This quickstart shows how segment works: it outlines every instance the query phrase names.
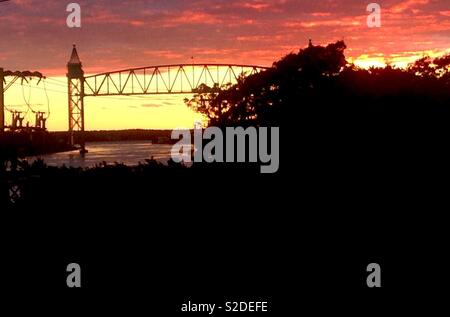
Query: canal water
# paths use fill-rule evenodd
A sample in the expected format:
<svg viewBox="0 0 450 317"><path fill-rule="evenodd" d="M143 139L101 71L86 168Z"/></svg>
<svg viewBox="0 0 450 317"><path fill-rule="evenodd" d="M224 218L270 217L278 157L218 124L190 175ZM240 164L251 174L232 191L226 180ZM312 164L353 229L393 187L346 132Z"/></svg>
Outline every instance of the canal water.
<svg viewBox="0 0 450 317"><path fill-rule="evenodd" d="M86 143L86 148L89 152L83 156L77 151L58 153L27 158L31 162L38 158L42 158L48 166L63 166L80 168L92 167L103 162L110 164L121 163L131 166L140 164L139 162L145 163L145 160L153 158L159 162L166 164L171 157L171 151L172 145L168 144L152 144L151 141L126 141L122 142L106 142Z"/></svg>

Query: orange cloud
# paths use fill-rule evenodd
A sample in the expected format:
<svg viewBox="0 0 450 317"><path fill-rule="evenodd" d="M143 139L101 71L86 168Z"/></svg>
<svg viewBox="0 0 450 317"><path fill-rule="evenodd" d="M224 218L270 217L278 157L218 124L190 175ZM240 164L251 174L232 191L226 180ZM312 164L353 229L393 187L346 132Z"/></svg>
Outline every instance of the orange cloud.
<svg viewBox="0 0 450 317"><path fill-rule="evenodd" d="M405 11L416 7L425 5L429 3L429 0L406 0L390 8L390 11L394 13L401 13Z"/></svg>
<svg viewBox="0 0 450 317"><path fill-rule="evenodd" d="M315 12L310 14L314 17L327 17L331 15L331 13L327 12Z"/></svg>
<svg viewBox="0 0 450 317"><path fill-rule="evenodd" d="M221 22L218 17L209 13L196 11L187 10L173 15L169 15L166 19L164 23L164 27L172 27L189 24L205 25L209 25Z"/></svg>
<svg viewBox="0 0 450 317"><path fill-rule="evenodd" d="M446 50L434 50L416 51L404 52L396 54L386 54L382 53L366 54L361 55L355 58L348 58L348 61L353 63L358 66L363 68L376 67L384 67L388 64L399 68L406 68L408 65L425 56L428 56L432 58L442 57L442 56L450 53L450 49Z"/></svg>
<svg viewBox="0 0 450 317"><path fill-rule="evenodd" d="M270 7L270 4L262 2L253 2L249 3L246 3L242 4L243 7L248 8L259 11L263 10Z"/></svg>

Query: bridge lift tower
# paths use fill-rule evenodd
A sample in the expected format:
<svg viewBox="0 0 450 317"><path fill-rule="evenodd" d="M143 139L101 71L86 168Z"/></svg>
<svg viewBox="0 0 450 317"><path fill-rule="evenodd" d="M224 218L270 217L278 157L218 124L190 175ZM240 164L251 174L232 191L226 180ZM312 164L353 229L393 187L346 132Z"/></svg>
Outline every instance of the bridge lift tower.
<svg viewBox="0 0 450 317"><path fill-rule="evenodd" d="M69 129L69 142L72 147L75 143L75 134L77 134L79 140L78 143L81 147L81 153L86 153L84 138L83 134L85 130L84 121L84 72L82 68L82 64L78 55L75 44L73 47L72 54L67 65L68 69L67 77L68 79L68 87Z"/></svg>

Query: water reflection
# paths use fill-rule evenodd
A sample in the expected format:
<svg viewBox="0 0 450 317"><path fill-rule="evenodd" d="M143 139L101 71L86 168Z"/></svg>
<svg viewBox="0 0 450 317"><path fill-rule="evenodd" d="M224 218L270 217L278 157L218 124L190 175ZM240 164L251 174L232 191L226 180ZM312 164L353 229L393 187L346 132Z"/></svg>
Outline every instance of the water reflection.
<svg viewBox="0 0 450 317"><path fill-rule="evenodd" d="M49 166L60 166L64 165L72 167L92 167L103 162L110 164L121 163L131 166L152 158L162 163L166 164L171 157L171 151L172 145L168 144L153 144L149 141L135 141L133 142L127 141L125 142L109 142L87 143L86 146L89 152L83 156L77 151L51 154L40 156ZM39 157L30 157L28 161L32 161Z"/></svg>

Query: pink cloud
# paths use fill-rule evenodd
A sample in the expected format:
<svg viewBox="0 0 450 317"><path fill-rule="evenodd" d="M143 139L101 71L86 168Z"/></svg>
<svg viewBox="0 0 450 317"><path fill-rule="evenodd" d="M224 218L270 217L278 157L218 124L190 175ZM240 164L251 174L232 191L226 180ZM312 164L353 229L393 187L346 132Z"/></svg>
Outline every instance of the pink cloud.
<svg viewBox="0 0 450 317"><path fill-rule="evenodd" d="M192 55L199 62L227 62L252 63L268 65L276 59L307 44L310 38L317 44L326 44L333 41L344 39L348 46L347 55L355 57L365 54L377 54L381 52L387 56L409 52L436 50L444 50L450 47L450 13L447 0L383 0L382 28L369 29L366 24L366 5L359 0L335 0L319 1L297 0L202 0L184 1L178 0L154 2L139 0L108 1L104 0L79 0L83 13L81 29L68 29L65 24L66 13L64 1L45 0L16 0L2 7L0 18L2 37L0 44L0 61L9 68L52 69L64 69L72 44L77 42L85 67L104 70L142 65L188 61Z"/></svg>

